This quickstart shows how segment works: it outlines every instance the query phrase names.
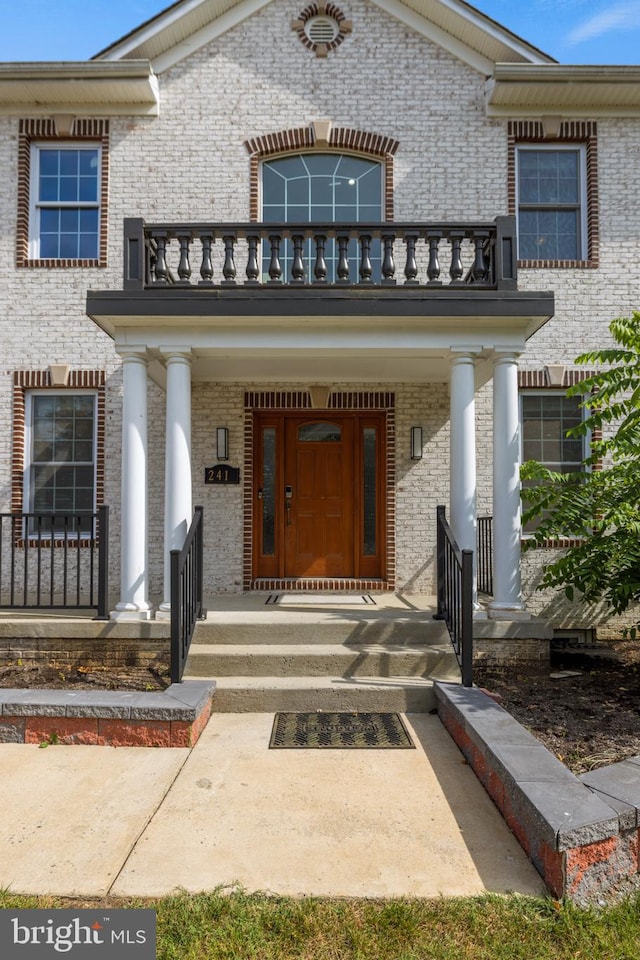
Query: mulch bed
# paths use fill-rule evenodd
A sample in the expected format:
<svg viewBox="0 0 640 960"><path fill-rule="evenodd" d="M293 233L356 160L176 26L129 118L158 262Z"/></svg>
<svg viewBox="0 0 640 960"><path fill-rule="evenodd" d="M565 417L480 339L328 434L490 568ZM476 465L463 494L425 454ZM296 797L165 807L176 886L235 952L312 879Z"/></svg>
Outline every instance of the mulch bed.
<svg viewBox="0 0 640 960"><path fill-rule="evenodd" d="M601 650L560 650L553 655L551 668L531 675L519 672L517 668L507 671L479 666L473 670L475 683L500 697L500 704L533 734L574 773L578 774L640 754L640 641L621 642L610 644L611 656L603 655ZM564 671L579 671L577 676L553 676Z"/></svg>

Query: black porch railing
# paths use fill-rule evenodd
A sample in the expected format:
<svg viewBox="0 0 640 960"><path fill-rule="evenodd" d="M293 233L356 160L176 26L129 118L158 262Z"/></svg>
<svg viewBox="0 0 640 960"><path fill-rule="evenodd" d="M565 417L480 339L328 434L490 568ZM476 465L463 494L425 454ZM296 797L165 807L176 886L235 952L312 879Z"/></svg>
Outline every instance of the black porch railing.
<svg viewBox="0 0 640 960"><path fill-rule="evenodd" d="M97 619L108 619L108 572L109 508L103 504L95 513L0 513L0 609L96 609Z"/></svg>
<svg viewBox="0 0 640 960"><path fill-rule="evenodd" d="M488 596L493 596L493 552L492 529L492 516L477 517L477 539L476 562L477 590Z"/></svg>
<svg viewBox="0 0 640 960"><path fill-rule="evenodd" d="M473 550L460 550L446 520L444 506L437 506L437 617L445 621L461 672L463 686L470 687L473 683Z"/></svg>
<svg viewBox="0 0 640 960"><path fill-rule="evenodd" d="M197 620L205 618L206 614L203 608L203 508L198 506L194 508L194 516L181 550L170 550L171 636L171 657L170 672L172 684L181 682L190 646Z"/></svg>
<svg viewBox="0 0 640 960"><path fill-rule="evenodd" d="M435 288L471 285L489 289L517 289L515 218L506 216L490 222L437 222L332 224L286 223L146 223L140 218L124 220L124 290L166 287L190 287L204 292L208 288L307 286L423 286Z"/></svg>

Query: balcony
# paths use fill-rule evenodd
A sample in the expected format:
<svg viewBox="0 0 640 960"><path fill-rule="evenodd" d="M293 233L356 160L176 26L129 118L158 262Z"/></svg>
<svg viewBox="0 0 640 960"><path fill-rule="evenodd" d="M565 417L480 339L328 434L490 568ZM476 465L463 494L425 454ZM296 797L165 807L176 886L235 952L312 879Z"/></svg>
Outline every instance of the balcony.
<svg viewBox="0 0 640 960"><path fill-rule="evenodd" d="M370 224L148 223L141 219L124 220L124 268L122 289L87 292L87 314L123 348L128 344L143 345L154 359L173 343L189 347L195 360L194 375L209 379L234 377L261 379L299 376L430 377L442 376L450 350L476 343L486 358L493 349L522 351L525 341L553 315L553 293L518 289L515 217L497 217L493 222L394 222Z"/></svg>
<svg viewBox="0 0 640 960"><path fill-rule="evenodd" d="M125 290L194 286L203 292L216 289L274 287L311 287L317 291L333 287L426 287L433 290L448 286L503 290L516 288L515 219L503 216L490 223L467 223L301 224L146 224L141 220L125 220Z"/></svg>

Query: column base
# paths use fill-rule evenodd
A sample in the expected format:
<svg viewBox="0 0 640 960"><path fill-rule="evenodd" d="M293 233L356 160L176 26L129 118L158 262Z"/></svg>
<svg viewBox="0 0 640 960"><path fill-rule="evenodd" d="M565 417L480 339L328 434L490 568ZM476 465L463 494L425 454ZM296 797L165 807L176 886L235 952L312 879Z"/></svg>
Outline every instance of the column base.
<svg viewBox="0 0 640 960"><path fill-rule="evenodd" d="M163 601L159 606L155 616L155 620L166 621L171 621L171 606L170 602Z"/></svg>
<svg viewBox="0 0 640 960"><path fill-rule="evenodd" d="M122 622L131 622L151 620L154 609L148 604L136 604L123 602L116 605L115 610L111 611L110 616L111 620Z"/></svg>
<svg viewBox="0 0 640 960"><path fill-rule="evenodd" d="M489 604L487 611L489 619L496 620L510 620L527 621L532 619L532 616L523 603L516 604L512 604L497 602L493 602Z"/></svg>

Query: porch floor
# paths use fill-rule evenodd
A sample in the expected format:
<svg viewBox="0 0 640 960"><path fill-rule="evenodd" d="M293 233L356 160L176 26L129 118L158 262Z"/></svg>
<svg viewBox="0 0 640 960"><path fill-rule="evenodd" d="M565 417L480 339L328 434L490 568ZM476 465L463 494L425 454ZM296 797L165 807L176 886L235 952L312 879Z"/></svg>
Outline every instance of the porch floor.
<svg viewBox="0 0 640 960"><path fill-rule="evenodd" d="M83 896L161 896L180 887L189 891L211 890L220 885L242 884L247 890L302 896L425 897L471 895L487 891L541 894L543 883L436 715L408 715L407 722L416 750L268 750L273 713L214 714L193 750L62 746L40 751L37 745L0 744L2 822L0 826L0 885L15 892Z"/></svg>

